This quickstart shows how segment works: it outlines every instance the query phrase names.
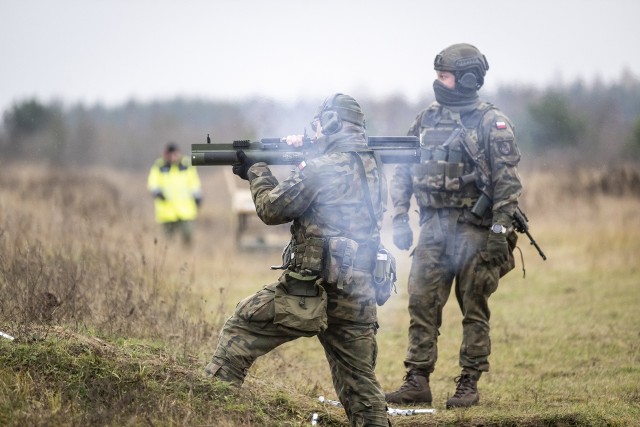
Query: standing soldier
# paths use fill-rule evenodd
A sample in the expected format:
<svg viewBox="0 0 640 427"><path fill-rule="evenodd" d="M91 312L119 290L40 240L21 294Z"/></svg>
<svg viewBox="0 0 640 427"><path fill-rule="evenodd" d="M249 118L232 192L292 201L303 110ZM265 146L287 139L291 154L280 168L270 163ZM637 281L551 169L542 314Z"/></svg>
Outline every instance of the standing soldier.
<svg viewBox="0 0 640 427"><path fill-rule="evenodd" d="M157 222L163 226L166 235L169 239L177 232L181 233L184 246L190 246L192 241L192 223L196 219L202 198L201 184L196 168L192 166L188 158L182 156L181 151L175 143L168 143L163 152L163 156L155 161L149 172L147 186L155 200L155 217Z"/></svg>
<svg viewBox="0 0 640 427"><path fill-rule="evenodd" d="M515 267L512 253L517 238L512 226L512 218L522 187L516 168L520 159L520 153L515 141L514 128L509 118L494 106L479 99L477 91L482 87L489 65L484 55L474 46L467 44L453 44L437 55L433 64L438 76L433 85L436 101L418 115L409 131L409 135L419 136L421 141L421 163L417 165L397 165L391 185L391 195L394 207L393 228L394 243L400 250L408 250L414 242L408 214L411 196L415 196L419 209L420 234L415 248L408 283L410 320L408 349L404 363L407 371L404 382L398 390L385 395L387 402L404 404L433 401L428 379L437 361L437 343L443 310L455 280L455 295L463 316L463 336L459 356L461 375L455 379L457 386L454 395L446 401L447 408L468 407L479 402L477 383L482 373L489 370L488 358L491 352L488 299L497 290L499 278Z"/></svg>
<svg viewBox="0 0 640 427"><path fill-rule="evenodd" d="M233 166L233 172L241 178L248 180L258 216L268 225L283 224L291 221L291 242L283 256L283 273L277 282L269 285L241 301L223 327L211 362L205 367L208 375L240 386L254 361L278 346L301 337L317 336L324 349L331 370L334 388L352 426L388 426L388 421L383 392L374 373L377 352L376 333L376 296L372 275L380 240L379 234L387 191L381 165L367 147L362 110L356 100L344 94L335 94L322 104L311 125L315 132L314 154L298 165L283 182L279 183L265 163L252 163L242 151L237 152L239 163ZM304 140L301 134L286 137L288 145L300 146Z"/></svg>

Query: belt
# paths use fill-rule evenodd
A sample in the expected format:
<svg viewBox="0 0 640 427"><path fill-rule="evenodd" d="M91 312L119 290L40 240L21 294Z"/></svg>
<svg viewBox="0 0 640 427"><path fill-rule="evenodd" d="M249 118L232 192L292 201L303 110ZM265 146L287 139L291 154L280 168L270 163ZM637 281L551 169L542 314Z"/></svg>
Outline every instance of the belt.
<svg viewBox="0 0 640 427"><path fill-rule="evenodd" d="M367 247L360 246L353 262L353 268L360 271L368 272L372 272L375 266L376 258L376 250L371 250ZM302 265L306 244L303 243L292 246L292 254L289 268L298 272Z"/></svg>

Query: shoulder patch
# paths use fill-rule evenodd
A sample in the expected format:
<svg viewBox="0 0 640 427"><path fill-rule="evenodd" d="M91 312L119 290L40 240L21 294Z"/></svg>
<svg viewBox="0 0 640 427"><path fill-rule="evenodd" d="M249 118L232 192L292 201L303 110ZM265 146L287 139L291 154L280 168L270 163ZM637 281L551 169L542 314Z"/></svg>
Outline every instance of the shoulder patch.
<svg viewBox="0 0 640 427"><path fill-rule="evenodd" d="M495 124L496 128L499 129L506 129L507 127L507 125L505 121L496 121Z"/></svg>
<svg viewBox="0 0 640 427"><path fill-rule="evenodd" d="M508 140L498 141L498 149L500 153L504 155L508 155L512 153L512 146L511 141Z"/></svg>
<svg viewBox="0 0 640 427"><path fill-rule="evenodd" d="M298 167L298 170L302 171L306 166L307 165L305 161L303 160L302 162L298 164L297 169Z"/></svg>

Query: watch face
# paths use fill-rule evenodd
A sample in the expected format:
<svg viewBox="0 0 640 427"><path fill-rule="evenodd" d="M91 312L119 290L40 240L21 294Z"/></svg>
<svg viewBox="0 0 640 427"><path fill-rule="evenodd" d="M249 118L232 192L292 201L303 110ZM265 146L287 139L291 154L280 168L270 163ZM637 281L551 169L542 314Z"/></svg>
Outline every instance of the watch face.
<svg viewBox="0 0 640 427"><path fill-rule="evenodd" d="M494 233L498 233L501 234L505 233L505 227L500 224L494 224L491 228L491 229Z"/></svg>

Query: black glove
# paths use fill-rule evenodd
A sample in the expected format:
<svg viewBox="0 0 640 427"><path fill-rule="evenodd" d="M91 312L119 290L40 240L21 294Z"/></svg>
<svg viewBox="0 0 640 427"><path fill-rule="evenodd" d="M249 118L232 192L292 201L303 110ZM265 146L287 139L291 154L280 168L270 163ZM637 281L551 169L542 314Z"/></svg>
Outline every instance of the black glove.
<svg viewBox="0 0 640 427"><path fill-rule="evenodd" d="M197 208L200 208L202 202L202 198L200 197L194 197L194 200Z"/></svg>
<svg viewBox="0 0 640 427"><path fill-rule="evenodd" d="M165 201L163 200L167 200L166 199L162 191L157 191L153 193L155 199L156 198Z"/></svg>
<svg viewBox="0 0 640 427"><path fill-rule="evenodd" d="M506 234L501 233L497 233L490 231L489 236L487 242L487 251L490 265L494 267L500 266L508 260L509 254L509 249Z"/></svg>
<svg viewBox="0 0 640 427"><path fill-rule="evenodd" d="M413 234L411 228L409 224L409 217L407 213L403 214L397 215L393 218L393 241L395 245L398 249L404 250L408 250L411 246L413 242Z"/></svg>
<svg viewBox="0 0 640 427"><path fill-rule="evenodd" d="M243 151L241 149L235 153L239 162L232 165L232 172L236 175L240 177L241 179L248 180L248 176L247 173L249 169L255 162L249 159Z"/></svg>

